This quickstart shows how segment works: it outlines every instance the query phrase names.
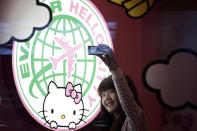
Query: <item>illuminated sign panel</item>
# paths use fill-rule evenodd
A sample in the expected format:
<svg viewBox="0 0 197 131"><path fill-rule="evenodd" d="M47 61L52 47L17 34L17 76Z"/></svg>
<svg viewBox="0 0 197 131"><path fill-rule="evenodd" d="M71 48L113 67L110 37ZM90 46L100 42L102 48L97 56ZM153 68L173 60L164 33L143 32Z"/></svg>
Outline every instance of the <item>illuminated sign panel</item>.
<svg viewBox="0 0 197 131"><path fill-rule="evenodd" d="M111 38L105 22L103 18L95 6L88 0L47 0L43 2L51 7L53 14L53 19L49 26L43 30L35 32L35 33L32 39L26 42L15 42L13 50L13 72L18 93L25 107L34 119L47 128L52 129L78 130L92 121L100 111L100 101L97 90L99 84L104 77L108 76L109 72L107 68L100 59L93 55L88 55L87 50L90 45L106 44L112 47Z"/></svg>

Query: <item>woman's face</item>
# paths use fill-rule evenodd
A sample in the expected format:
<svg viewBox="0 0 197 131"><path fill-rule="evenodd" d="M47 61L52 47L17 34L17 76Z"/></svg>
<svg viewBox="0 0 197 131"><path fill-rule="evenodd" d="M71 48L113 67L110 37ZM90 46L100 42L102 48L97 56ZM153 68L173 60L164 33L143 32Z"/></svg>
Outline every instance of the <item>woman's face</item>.
<svg viewBox="0 0 197 131"><path fill-rule="evenodd" d="M116 113L118 111L120 104L116 91L113 89L109 89L101 93L101 95L102 103L106 110L110 113Z"/></svg>

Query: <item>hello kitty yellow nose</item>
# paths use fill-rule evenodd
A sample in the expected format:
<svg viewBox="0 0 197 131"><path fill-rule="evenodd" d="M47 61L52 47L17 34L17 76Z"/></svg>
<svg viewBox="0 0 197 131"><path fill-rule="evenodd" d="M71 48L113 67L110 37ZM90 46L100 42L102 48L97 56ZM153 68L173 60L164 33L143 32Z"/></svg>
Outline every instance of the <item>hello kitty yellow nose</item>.
<svg viewBox="0 0 197 131"><path fill-rule="evenodd" d="M65 115L61 115L61 118L64 119L65 117Z"/></svg>

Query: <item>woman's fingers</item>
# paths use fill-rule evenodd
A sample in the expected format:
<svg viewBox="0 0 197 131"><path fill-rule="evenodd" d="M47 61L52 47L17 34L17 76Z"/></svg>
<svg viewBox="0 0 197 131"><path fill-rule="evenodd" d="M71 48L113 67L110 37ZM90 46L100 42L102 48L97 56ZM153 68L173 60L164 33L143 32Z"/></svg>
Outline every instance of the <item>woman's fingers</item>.
<svg viewBox="0 0 197 131"><path fill-rule="evenodd" d="M110 59L108 54L104 55L97 55L108 67L109 65L109 63Z"/></svg>
<svg viewBox="0 0 197 131"><path fill-rule="evenodd" d="M100 55L96 55L107 65L110 70L114 70L118 68L119 66L119 65L116 61L115 56L112 50L111 51L109 54L104 54L102 55L98 54Z"/></svg>

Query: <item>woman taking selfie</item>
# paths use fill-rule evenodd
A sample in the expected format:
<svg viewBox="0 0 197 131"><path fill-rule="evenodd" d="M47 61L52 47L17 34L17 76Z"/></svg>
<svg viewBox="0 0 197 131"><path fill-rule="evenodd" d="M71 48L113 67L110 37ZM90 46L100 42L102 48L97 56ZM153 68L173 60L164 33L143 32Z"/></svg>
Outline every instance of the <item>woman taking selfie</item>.
<svg viewBox="0 0 197 131"><path fill-rule="evenodd" d="M112 49L109 54L102 55L98 55L108 67L111 72L111 76L108 77L103 80L100 84L98 89L98 93L101 98L101 104L102 102L101 108L102 110L106 110L113 118L112 123L110 127L110 131L147 131L146 126L146 121L143 110L140 104L138 99L136 90L131 80L128 76L124 75L115 59Z"/></svg>

